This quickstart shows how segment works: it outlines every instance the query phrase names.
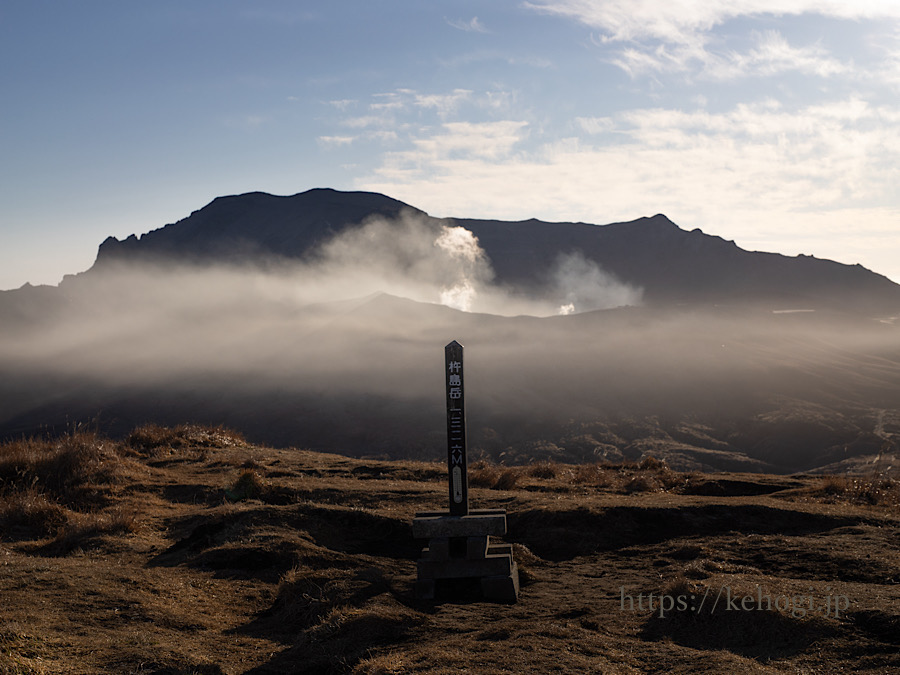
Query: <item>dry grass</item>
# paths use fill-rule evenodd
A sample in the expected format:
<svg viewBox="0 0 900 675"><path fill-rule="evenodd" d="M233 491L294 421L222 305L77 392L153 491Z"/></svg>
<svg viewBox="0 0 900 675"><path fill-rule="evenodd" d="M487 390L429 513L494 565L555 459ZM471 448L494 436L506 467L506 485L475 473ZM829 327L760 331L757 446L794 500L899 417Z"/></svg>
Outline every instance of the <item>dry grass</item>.
<svg viewBox="0 0 900 675"><path fill-rule="evenodd" d="M200 459L205 459L207 449L217 449L246 445L246 441L240 433L220 426L210 426L191 424L182 424L173 428L152 424L146 424L133 430L126 439L126 444L134 450L146 456L157 457L169 455L191 450L198 454Z"/></svg>
<svg viewBox="0 0 900 675"><path fill-rule="evenodd" d="M471 486L499 490L511 490L516 486L522 473L522 467L507 467L491 463L484 460L479 460L468 467L468 481Z"/></svg>
<svg viewBox="0 0 900 675"><path fill-rule="evenodd" d="M363 659L358 662L352 671L352 675L399 675L406 672L404 660L400 655L393 653L390 653Z"/></svg>
<svg viewBox="0 0 900 675"><path fill-rule="evenodd" d="M117 508L106 512L86 513L76 513L70 514L64 526L58 530L56 537L40 550L49 555L66 555L71 552L85 548L92 542L103 536L135 533L138 529L138 523L137 514L132 510Z"/></svg>
<svg viewBox="0 0 900 675"><path fill-rule="evenodd" d="M470 470L474 506L509 510L507 541L513 545L522 587L519 603L509 606L483 602L464 585L448 587L436 602L416 600L413 590L421 543L412 541L409 524L416 510L442 508L446 503L445 466L367 461L301 451L263 449L234 443L214 452L183 440L189 432L144 428L132 434L133 445L101 439L30 441L0 446L3 481L0 485L0 673L164 673L311 672L373 675L412 672L695 672L698 662L709 672L897 672L896 512L888 497L897 486L884 480L801 476L782 481L754 474L686 475L649 456L638 462L577 465L553 462L516 467L474 461ZM712 600L726 592L749 597L760 585L774 596L846 594L854 604L845 617L795 616L783 610L735 611L724 606L665 612L622 608L618 587L629 592ZM694 484L737 485L735 494L691 491ZM780 484L789 484L788 497L771 493ZM739 492L746 485L758 485L760 492ZM59 475L65 465L73 471L66 481Z"/></svg>
<svg viewBox="0 0 900 675"><path fill-rule="evenodd" d="M830 502L841 501L864 505L893 506L900 505L900 480L886 476L877 474L863 477L853 476L840 476L836 475L826 476L822 479L821 494Z"/></svg>
<svg viewBox="0 0 900 675"><path fill-rule="evenodd" d="M573 465L547 461L520 466L502 466L481 459L469 466L469 485L498 490L513 490L527 479L550 482L559 481L561 490L566 486L587 486L606 491L627 494L643 492L679 492L691 483L692 475L670 470L665 461L649 456L638 462L628 462L619 464L595 463Z"/></svg>
<svg viewBox="0 0 900 675"><path fill-rule="evenodd" d="M559 476L562 468L560 464L548 461L533 463L527 467L527 475L535 478L546 479L551 479Z"/></svg>
<svg viewBox="0 0 900 675"><path fill-rule="evenodd" d="M262 479L257 471L249 468L243 471L230 487L226 489L225 494L227 499L233 502L249 499L254 499L262 497L269 487Z"/></svg>
<svg viewBox="0 0 900 675"><path fill-rule="evenodd" d="M8 539L33 536L40 537L50 536L60 531L68 522L70 512L58 503L49 499L46 494L32 487L14 491L8 489L0 497L0 527Z"/></svg>
<svg viewBox="0 0 900 675"><path fill-rule="evenodd" d="M424 621L422 614L397 601L389 582L378 568L323 569L302 565L293 568L283 576L275 603L264 617L272 626L293 636L294 647L289 653L297 652L310 672L346 672L389 673L399 666L397 659L386 656L374 656L375 652L405 640L410 630Z"/></svg>
<svg viewBox="0 0 900 675"><path fill-rule="evenodd" d="M41 664L42 646L40 641L32 636L16 623L8 623L0 627L0 675L43 675L49 671Z"/></svg>
<svg viewBox="0 0 900 675"><path fill-rule="evenodd" d="M55 552L68 552L80 546L82 542L105 533L117 533L133 531L135 527L135 515L114 507L106 513L103 509L111 500L111 489L130 475L132 467L117 443L100 437L95 432L75 431L54 439L24 439L0 445L0 524L5 539L56 537L49 546Z"/></svg>
<svg viewBox="0 0 900 675"><path fill-rule="evenodd" d="M6 494L32 489L47 493L49 499L75 507L96 504L103 487L111 484L123 476L123 461L115 442L100 438L94 432L76 431L54 439L28 439L10 442L0 446L0 491Z"/></svg>
<svg viewBox="0 0 900 675"><path fill-rule="evenodd" d="M413 628L425 621L421 614L402 605L388 596L380 596L360 607L342 607L332 610L321 623L305 633L297 646L310 655L312 663L318 663L320 668L327 668L333 672L354 672L360 660L374 649L382 649L386 646L403 642Z"/></svg>
<svg viewBox="0 0 900 675"><path fill-rule="evenodd" d="M365 587L365 583L358 585L347 579L334 579L332 573L303 566L298 566L286 573L279 586L277 600L268 614L283 629L294 631L301 631L316 625L336 607L346 603L353 594Z"/></svg>

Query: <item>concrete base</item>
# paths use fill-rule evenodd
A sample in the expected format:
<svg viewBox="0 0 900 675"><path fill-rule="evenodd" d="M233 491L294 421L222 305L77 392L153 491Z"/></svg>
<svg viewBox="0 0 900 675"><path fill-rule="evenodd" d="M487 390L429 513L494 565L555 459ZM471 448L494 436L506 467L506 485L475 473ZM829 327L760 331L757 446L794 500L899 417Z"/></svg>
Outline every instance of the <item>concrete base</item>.
<svg viewBox="0 0 900 675"><path fill-rule="evenodd" d="M432 600L435 598L435 590L436 584L434 579L417 579L415 586L415 597L419 599Z"/></svg>
<svg viewBox="0 0 900 675"><path fill-rule="evenodd" d="M486 599L513 603L518 599L519 583L518 570L513 558L511 544L491 543L490 536L503 536L506 532L506 515L504 510L498 509L471 510L466 516L450 516L448 512L418 512L413 522L413 534L416 538L429 540L429 544L422 552L422 558L417 562L418 577L415 590L417 598L434 599L436 581L447 579L480 579L482 594Z"/></svg>
<svg viewBox="0 0 900 675"><path fill-rule="evenodd" d="M506 534L506 519L505 512L492 510L488 512L472 511L466 516L451 516L447 513L435 512L426 512L417 514L412 523L413 536L418 539L430 539L438 537L465 537L502 536Z"/></svg>
<svg viewBox="0 0 900 675"><path fill-rule="evenodd" d="M481 578L481 587L483 596L487 599L505 602L516 602L518 598L519 588L519 579L517 566L514 560L511 565L511 570L509 575L504 575Z"/></svg>
<svg viewBox="0 0 900 675"><path fill-rule="evenodd" d="M510 555L502 555L487 556L479 560L471 560L463 558L453 558L443 561L424 559L419 560L417 566L419 579L425 578L436 579L510 575L513 562Z"/></svg>

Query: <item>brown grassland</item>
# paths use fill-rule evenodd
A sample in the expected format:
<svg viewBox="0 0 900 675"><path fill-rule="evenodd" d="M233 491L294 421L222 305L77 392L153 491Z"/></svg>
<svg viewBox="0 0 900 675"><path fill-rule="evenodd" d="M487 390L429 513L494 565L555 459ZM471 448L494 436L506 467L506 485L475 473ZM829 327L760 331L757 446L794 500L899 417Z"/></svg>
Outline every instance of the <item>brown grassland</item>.
<svg viewBox="0 0 900 675"><path fill-rule="evenodd" d="M485 603L467 581L440 587L436 601L416 600L413 589L421 544L410 537L415 512L446 507L445 467L427 462L360 460L305 451L257 448L228 430L187 425L175 428L141 427L120 443L80 430L56 439L16 441L0 447L0 673L165 673L173 675L239 673L471 673L572 672L767 673L900 672L900 482L888 477L677 473L650 456L638 463L574 465L547 462L515 467L476 462L469 468L472 507L505 509L522 583L518 604Z"/></svg>

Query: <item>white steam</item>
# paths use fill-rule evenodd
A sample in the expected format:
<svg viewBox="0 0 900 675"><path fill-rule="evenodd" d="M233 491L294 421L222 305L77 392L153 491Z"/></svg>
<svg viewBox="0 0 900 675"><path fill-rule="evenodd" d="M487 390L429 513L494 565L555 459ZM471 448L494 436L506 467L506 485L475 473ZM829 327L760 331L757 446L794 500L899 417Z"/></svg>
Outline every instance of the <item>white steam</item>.
<svg viewBox="0 0 900 675"><path fill-rule="evenodd" d="M486 256L480 247L477 239L470 231L460 227L448 227L444 226L440 235L435 242L435 246L449 254L452 259L456 260L459 268L460 278L452 286L442 290L440 296L440 303L450 307L464 311L470 311L477 294L475 286L475 280L494 275L486 273L489 268Z"/></svg>
<svg viewBox="0 0 900 675"><path fill-rule="evenodd" d="M642 291L619 281L610 274L604 271L593 261L587 259L578 251L558 257L553 274L554 287L564 300L556 313L563 315L594 310L641 304Z"/></svg>
<svg viewBox="0 0 900 675"><path fill-rule="evenodd" d="M512 291L496 283L489 259L475 235L464 227L443 225L412 213L406 213L396 220L371 219L359 227L345 231L321 245L310 264L295 271L302 279L303 294L313 291L319 295L305 300L317 302L355 297L379 291L423 302L437 303L463 311L510 315L549 316L640 304L641 291L620 282L578 252L561 256L548 273L543 274L543 288L527 296Z"/></svg>
<svg viewBox="0 0 900 675"><path fill-rule="evenodd" d="M440 225L407 212L397 220L371 219L359 227L343 232L321 246L311 265L300 270L301 276L314 276L312 284L332 299L354 296L379 291L423 302L438 303L470 312L478 296L493 281L493 271L475 236L465 228Z"/></svg>

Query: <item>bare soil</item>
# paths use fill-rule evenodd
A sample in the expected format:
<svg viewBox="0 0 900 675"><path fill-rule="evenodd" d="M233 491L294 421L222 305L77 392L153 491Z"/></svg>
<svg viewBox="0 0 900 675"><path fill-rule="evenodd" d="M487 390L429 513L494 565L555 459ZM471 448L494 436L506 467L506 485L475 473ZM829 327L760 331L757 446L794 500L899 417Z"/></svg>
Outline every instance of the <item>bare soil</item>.
<svg viewBox="0 0 900 675"><path fill-rule="evenodd" d="M446 508L445 468L437 463L362 460L305 451L257 447L226 435L161 437L135 433L126 444L106 443L111 470L77 498L54 495L36 478L23 488L12 474L0 478L6 502L0 523L0 673L81 673L231 674L244 673L647 673L900 672L900 515L896 482L802 475L677 473L658 462L587 467L552 463L511 468L481 463L471 467L471 506L505 509L523 586L517 604L483 602L476 585L465 581L441 586L436 601L416 600L413 591L420 546L410 535L415 512ZM45 520L35 520L36 493L46 497Z"/></svg>

